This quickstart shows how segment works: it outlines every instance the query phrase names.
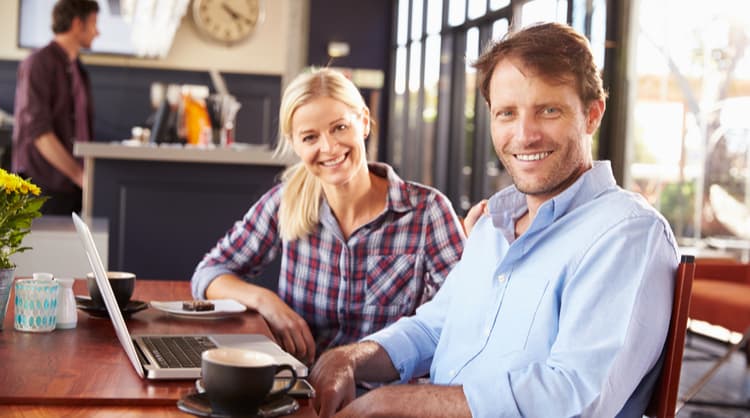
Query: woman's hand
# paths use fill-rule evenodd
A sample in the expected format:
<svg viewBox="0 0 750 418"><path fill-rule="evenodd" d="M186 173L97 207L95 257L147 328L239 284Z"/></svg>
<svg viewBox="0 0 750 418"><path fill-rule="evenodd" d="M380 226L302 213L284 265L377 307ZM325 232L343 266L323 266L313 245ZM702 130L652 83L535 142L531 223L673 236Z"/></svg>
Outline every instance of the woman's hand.
<svg viewBox="0 0 750 418"><path fill-rule="evenodd" d="M256 310L263 316L267 322L278 343L282 346L284 350L295 356L307 365L311 365L315 358L315 343L310 330L305 320L293 310L275 293L266 289L262 289Z"/></svg>
<svg viewBox="0 0 750 418"><path fill-rule="evenodd" d="M467 236L468 236L476 223L482 215L487 214L487 201L488 200L484 199L472 207L467 214L463 222L464 229Z"/></svg>
<svg viewBox="0 0 750 418"><path fill-rule="evenodd" d="M209 285L206 291L206 297L210 299L234 299L251 309L258 311L268 323L274 336L283 349L296 357L309 366L315 360L315 343L310 330L305 320L286 304L275 292L260 286L243 281L240 277L233 274L224 274L215 278Z"/></svg>

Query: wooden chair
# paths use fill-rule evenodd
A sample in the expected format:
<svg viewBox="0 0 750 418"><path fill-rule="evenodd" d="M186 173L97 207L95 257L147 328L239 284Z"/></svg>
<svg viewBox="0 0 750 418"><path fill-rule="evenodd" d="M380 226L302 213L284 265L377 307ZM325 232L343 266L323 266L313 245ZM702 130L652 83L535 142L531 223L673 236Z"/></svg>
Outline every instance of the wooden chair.
<svg viewBox="0 0 750 418"><path fill-rule="evenodd" d="M694 400L693 398L711 379L718 370L739 350L744 350L746 365L750 366L750 312L750 264L742 263L732 259L697 259L695 265L695 277L689 316L693 319L707 322L743 334L741 341L730 345L724 354L714 360L714 364L684 393L683 401L690 404L721 408L750 409L750 403L746 401L734 402Z"/></svg>
<svg viewBox="0 0 750 418"><path fill-rule="evenodd" d="M670 418L675 417L677 410L677 399L689 308L695 265L693 256L683 255L676 274L674 296L671 319L666 344L666 350L659 379L653 393L646 412L646 416L660 418Z"/></svg>
<svg viewBox="0 0 750 418"><path fill-rule="evenodd" d="M698 259L696 262L693 295L689 317L698 320L721 326L731 331L745 333L750 325L750 264L740 262L730 259ZM744 346L747 361L750 366L750 349Z"/></svg>

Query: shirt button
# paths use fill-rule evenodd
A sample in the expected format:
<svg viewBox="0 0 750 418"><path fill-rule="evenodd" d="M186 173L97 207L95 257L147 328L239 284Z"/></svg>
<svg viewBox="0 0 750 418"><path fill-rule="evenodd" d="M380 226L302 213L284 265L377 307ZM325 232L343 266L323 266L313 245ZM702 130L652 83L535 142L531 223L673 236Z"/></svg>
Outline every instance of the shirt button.
<svg viewBox="0 0 750 418"><path fill-rule="evenodd" d="M497 276L497 279L499 283L503 283L505 282L507 278L505 274L501 274Z"/></svg>
<svg viewBox="0 0 750 418"><path fill-rule="evenodd" d="M491 326L490 328L489 326L484 329L483 333L485 337L489 337L491 333Z"/></svg>
<svg viewBox="0 0 750 418"><path fill-rule="evenodd" d="M456 374L455 370L450 370L448 373L450 377L454 377Z"/></svg>

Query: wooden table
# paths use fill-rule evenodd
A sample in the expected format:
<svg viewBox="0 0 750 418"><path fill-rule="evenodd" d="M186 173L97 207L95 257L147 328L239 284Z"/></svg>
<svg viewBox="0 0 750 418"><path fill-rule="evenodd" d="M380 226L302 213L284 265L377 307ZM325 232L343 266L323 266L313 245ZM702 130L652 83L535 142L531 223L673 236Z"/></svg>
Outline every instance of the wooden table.
<svg viewBox="0 0 750 418"><path fill-rule="evenodd" d="M2 416L47 417L111 416L122 417L189 417L178 409L175 402L194 389L194 380L164 381L144 380L138 377L116 337L112 323L108 318L97 318L79 310L77 327L70 330L58 330L48 333L29 333L16 331L13 326L13 294L11 294L3 331L0 331L0 408ZM176 317L152 308L131 315L126 321L131 333L173 334L180 333L259 333L271 335L265 321L256 313L250 312L233 317L215 320L198 320ZM189 283L184 281L138 280L133 299L142 301L190 299ZM314 417L315 413L306 401L294 417ZM75 280L74 293L83 295L87 294L85 280Z"/></svg>

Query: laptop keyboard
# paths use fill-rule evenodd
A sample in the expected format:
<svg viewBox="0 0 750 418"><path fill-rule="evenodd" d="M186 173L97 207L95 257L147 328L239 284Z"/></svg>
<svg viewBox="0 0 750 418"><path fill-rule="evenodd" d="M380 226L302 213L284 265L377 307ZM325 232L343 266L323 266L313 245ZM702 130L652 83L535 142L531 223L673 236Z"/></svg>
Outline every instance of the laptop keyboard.
<svg viewBox="0 0 750 418"><path fill-rule="evenodd" d="M208 337L202 336L141 336L143 342L154 357L160 367L165 368L201 368L201 352L217 347Z"/></svg>

